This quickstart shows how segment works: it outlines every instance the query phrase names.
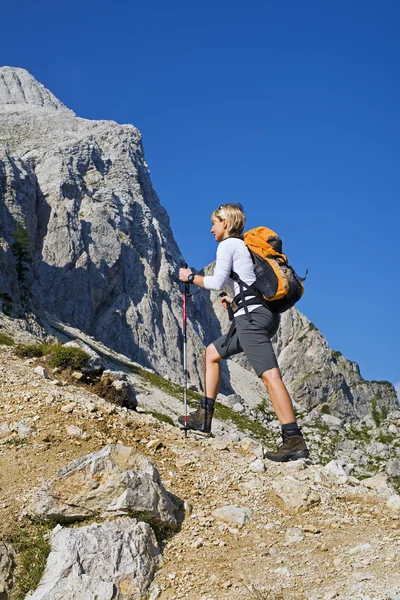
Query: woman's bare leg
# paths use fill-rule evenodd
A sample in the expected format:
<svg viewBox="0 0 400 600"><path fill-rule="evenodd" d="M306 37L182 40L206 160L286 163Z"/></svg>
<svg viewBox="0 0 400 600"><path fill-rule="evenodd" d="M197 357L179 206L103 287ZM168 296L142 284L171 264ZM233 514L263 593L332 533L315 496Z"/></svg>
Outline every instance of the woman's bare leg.
<svg viewBox="0 0 400 600"><path fill-rule="evenodd" d="M213 344L211 344L205 349L204 372L204 396L215 401L219 391L221 374L220 363L221 358Z"/></svg>
<svg viewBox="0 0 400 600"><path fill-rule="evenodd" d="M272 406L279 421L282 424L294 423L296 420L291 399L289 394L282 380L280 372L278 368L273 368L266 371L262 374L261 378L268 391Z"/></svg>

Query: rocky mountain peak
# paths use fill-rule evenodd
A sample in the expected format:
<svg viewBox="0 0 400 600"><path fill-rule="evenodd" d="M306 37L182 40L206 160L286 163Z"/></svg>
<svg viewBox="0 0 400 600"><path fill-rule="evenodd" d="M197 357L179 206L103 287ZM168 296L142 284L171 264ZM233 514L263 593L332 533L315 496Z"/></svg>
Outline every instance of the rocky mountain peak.
<svg viewBox="0 0 400 600"><path fill-rule="evenodd" d="M22 68L5 66L0 68L0 111L8 110L11 107L21 110L35 106L50 109L72 112L26 70Z"/></svg>

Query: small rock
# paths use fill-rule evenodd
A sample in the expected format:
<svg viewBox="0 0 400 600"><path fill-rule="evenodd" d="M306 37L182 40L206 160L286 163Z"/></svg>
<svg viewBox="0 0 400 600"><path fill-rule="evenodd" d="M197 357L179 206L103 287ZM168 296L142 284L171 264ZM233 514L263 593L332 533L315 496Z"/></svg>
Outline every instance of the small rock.
<svg viewBox="0 0 400 600"><path fill-rule="evenodd" d="M250 464L249 469L252 472L257 473L261 473L265 472L266 468L264 463L262 459L258 458Z"/></svg>
<svg viewBox="0 0 400 600"><path fill-rule="evenodd" d="M83 437L84 434L82 430L78 427L74 425L67 425L66 428L67 434L72 437Z"/></svg>
<svg viewBox="0 0 400 600"><path fill-rule="evenodd" d="M184 502L184 509L186 513L191 514L193 511L193 505L189 502L186 499Z"/></svg>
<svg viewBox="0 0 400 600"><path fill-rule="evenodd" d="M293 476L289 476L272 481L272 487L277 496L281 498L284 503L287 510L294 513L301 513L320 503L321 499L318 493L303 482L296 480Z"/></svg>
<svg viewBox="0 0 400 600"><path fill-rule="evenodd" d="M176 464L176 468L180 469L184 469L194 464L194 461L191 459L184 459L176 461L175 466Z"/></svg>
<svg viewBox="0 0 400 600"><path fill-rule="evenodd" d="M363 543L354 547L348 551L348 554L352 555L360 553L364 553L371 549L371 544L367 543Z"/></svg>
<svg viewBox="0 0 400 600"><path fill-rule="evenodd" d="M388 478L386 474L382 473L378 473L377 475L367 478L361 481L361 484L366 487L370 489L375 490L383 486L387 486L388 480Z"/></svg>
<svg viewBox="0 0 400 600"><path fill-rule="evenodd" d="M336 430L340 429L342 427L343 423L341 419L331 415L326 414L322 414L321 416L321 420L331 429Z"/></svg>
<svg viewBox="0 0 400 600"><path fill-rule="evenodd" d="M396 511L400 511L400 495L394 494L388 500L386 504L389 508Z"/></svg>
<svg viewBox="0 0 400 600"><path fill-rule="evenodd" d="M35 373L41 376L46 379L50 380L51 379L48 374L46 369L42 366L37 366L36 368L35 366L34 373Z"/></svg>
<svg viewBox="0 0 400 600"><path fill-rule="evenodd" d="M61 411L67 414L72 413L74 409L75 409L77 405L75 402L72 402L68 404L61 407Z"/></svg>
<svg viewBox="0 0 400 600"><path fill-rule="evenodd" d="M9 426L8 423L5 422L0 425L0 439L2 439L8 437L12 432L12 431Z"/></svg>
<svg viewBox="0 0 400 600"><path fill-rule="evenodd" d="M162 448L163 446L163 444L160 439L152 439L154 440L150 440L146 445L146 448L150 450L152 449L157 450Z"/></svg>
<svg viewBox="0 0 400 600"><path fill-rule="evenodd" d="M249 454L254 454L256 457L263 458L263 449L261 444L260 443L248 438L244 438L244 439L240 441L239 445L241 449L245 452Z"/></svg>
<svg viewBox="0 0 400 600"><path fill-rule="evenodd" d="M211 444L211 446L215 449L219 451L228 451L229 453L229 448L227 442L222 440L213 440Z"/></svg>
<svg viewBox="0 0 400 600"><path fill-rule="evenodd" d="M322 471L324 475L331 479L335 480L337 483L342 484L346 483L348 479L348 476L341 463L337 460L332 460L327 464L323 467Z"/></svg>
<svg viewBox="0 0 400 600"><path fill-rule="evenodd" d="M400 459L389 459L386 466L386 471L390 478L391 477L396 477L400 476Z"/></svg>
<svg viewBox="0 0 400 600"><path fill-rule="evenodd" d="M296 542L300 542L304 540L304 537L300 528L288 528L286 532L285 539L286 537L286 542L288 545Z"/></svg>
<svg viewBox="0 0 400 600"><path fill-rule="evenodd" d="M19 438L24 439L28 437L31 434L33 430L28 426L21 422L15 422L11 425L11 429L16 432Z"/></svg>
<svg viewBox="0 0 400 600"><path fill-rule="evenodd" d="M237 525L241 527L251 518L252 514L250 509L238 507L234 505L228 505L215 510L212 512L212 516L216 519L227 523Z"/></svg>
<svg viewBox="0 0 400 600"><path fill-rule="evenodd" d="M161 594L161 590L158 584L155 584L151 590L150 593L149 600L158 600Z"/></svg>
<svg viewBox="0 0 400 600"><path fill-rule="evenodd" d="M78 371L74 371L72 374L72 376L75 380L79 381L83 379L84 375L82 372Z"/></svg>
<svg viewBox="0 0 400 600"><path fill-rule="evenodd" d="M196 539L191 545L192 548L197 549L201 548L203 545L203 539L200 537Z"/></svg>

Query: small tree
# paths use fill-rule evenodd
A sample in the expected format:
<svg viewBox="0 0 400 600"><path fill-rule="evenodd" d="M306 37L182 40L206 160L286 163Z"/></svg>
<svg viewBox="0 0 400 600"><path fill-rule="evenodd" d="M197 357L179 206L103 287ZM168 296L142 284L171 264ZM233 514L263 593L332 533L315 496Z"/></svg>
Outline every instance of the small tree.
<svg viewBox="0 0 400 600"><path fill-rule="evenodd" d="M18 223L15 231L13 235L14 241L11 247L12 252L16 259L18 280L22 283L24 276L24 272L28 270L28 264L32 262L30 257L31 247L31 243L29 238L29 234L24 224Z"/></svg>

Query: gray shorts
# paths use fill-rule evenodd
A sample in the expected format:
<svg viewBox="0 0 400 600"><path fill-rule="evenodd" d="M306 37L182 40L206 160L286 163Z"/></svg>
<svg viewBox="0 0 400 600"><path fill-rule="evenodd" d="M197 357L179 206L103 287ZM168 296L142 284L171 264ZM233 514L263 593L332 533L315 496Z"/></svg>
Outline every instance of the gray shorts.
<svg viewBox="0 0 400 600"><path fill-rule="evenodd" d="M250 313L252 321L249 320L246 315L242 315L235 318L235 331L228 344L223 346L228 334L223 335L212 343L223 360L239 353L244 352L259 378L266 371L279 366L278 365L271 342L271 338L276 334L280 321L280 315L277 313L272 313L267 307L259 307Z"/></svg>

